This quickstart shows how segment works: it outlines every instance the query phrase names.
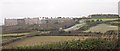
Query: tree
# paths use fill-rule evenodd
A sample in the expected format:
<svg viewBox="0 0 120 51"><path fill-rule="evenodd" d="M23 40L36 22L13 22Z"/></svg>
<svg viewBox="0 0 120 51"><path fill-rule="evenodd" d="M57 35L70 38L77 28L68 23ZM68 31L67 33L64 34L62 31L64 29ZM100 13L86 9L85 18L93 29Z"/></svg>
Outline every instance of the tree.
<svg viewBox="0 0 120 51"><path fill-rule="evenodd" d="M102 21L102 20L103 19L99 20Z"/></svg>
<svg viewBox="0 0 120 51"><path fill-rule="evenodd" d="M99 19L95 20L98 21L99 21Z"/></svg>
<svg viewBox="0 0 120 51"><path fill-rule="evenodd" d="M90 21L93 22L94 22L94 20Z"/></svg>

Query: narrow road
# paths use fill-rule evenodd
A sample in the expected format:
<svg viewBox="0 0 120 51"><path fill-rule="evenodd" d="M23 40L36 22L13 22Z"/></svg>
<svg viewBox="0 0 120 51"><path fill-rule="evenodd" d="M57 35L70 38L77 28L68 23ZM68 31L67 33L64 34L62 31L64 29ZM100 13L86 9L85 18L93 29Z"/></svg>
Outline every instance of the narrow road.
<svg viewBox="0 0 120 51"><path fill-rule="evenodd" d="M86 24L87 23L80 23L82 24L77 24L69 28L63 30L66 31L73 31L77 30Z"/></svg>

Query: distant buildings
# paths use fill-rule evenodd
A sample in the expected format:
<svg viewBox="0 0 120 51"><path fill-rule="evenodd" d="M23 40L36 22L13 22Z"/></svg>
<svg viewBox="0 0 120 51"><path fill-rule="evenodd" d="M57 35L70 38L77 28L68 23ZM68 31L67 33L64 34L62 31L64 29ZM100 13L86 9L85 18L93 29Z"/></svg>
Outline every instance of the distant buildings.
<svg viewBox="0 0 120 51"><path fill-rule="evenodd" d="M9 26L18 25L27 25L38 24L39 20L39 18L26 18L22 19L5 19L4 23L5 21L5 26Z"/></svg>
<svg viewBox="0 0 120 51"><path fill-rule="evenodd" d="M118 3L118 13L120 17L120 0Z"/></svg>
<svg viewBox="0 0 120 51"><path fill-rule="evenodd" d="M69 24L67 25L72 24L76 22L72 19L70 18L45 18L40 20L39 18L25 18L23 19L5 19L5 25L7 26L20 25L31 25L38 24L36 25L47 24L54 24L52 25L56 24L60 24L63 25L61 24L68 26L65 24Z"/></svg>
<svg viewBox="0 0 120 51"><path fill-rule="evenodd" d="M17 25L25 25L25 20L23 19L17 19Z"/></svg>
<svg viewBox="0 0 120 51"><path fill-rule="evenodd" d="M39 24L39 18L24 18L25 22L25 24L29 25L38 24Z"/></svg>
<svg viewBox="0 0 120 51"><path fill-rule="evenodd" d="M5 23L6 26L17 25L18 23L17 24L17 19L5 19L4 23Z"/></svg>
<svg viewBox="0 0 120 51"><path fill-rule="evenodd" d="M44 19L40 20L40 24L53 23L55 24L64 22L69 21L70 22L71 21L75 21L73 19L69 18L53 18L51 19Z"/></svg>
<svg viewBox="0 0 120 51"><path fill-rule="evenodd" d="M46 18L42 19L36 18L26 18L22 19L5 19L5 26L3 26L3 33L8 33L21 32L37 31L50 30L56 30L68 28L76 24L76 21L74 19L70 18Z"/></svg>
<svg viewBox="0 0 120 51"><path fill-rule="evenodd" d="M58 29L62 28L64 28L62 29L67 28L74 25L75 23L75 21L73 19L69 18L47 18L49 19L44 19L40 20L39 24L40 22L39 27L40 25L41 29Z"/></svg>
<svg viewBox="0 0 120 51"><path fill-rule="evenodd" d="M88 16L90 18L118 18L120 16L116 14L93 14Z"/></svg>

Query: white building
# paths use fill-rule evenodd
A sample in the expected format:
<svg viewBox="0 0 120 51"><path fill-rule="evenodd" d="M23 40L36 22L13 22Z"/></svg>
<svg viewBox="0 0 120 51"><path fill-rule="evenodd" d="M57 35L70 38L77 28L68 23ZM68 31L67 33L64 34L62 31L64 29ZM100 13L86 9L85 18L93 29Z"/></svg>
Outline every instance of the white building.
<svg viewBox="0 0 120 51"><path fill-rule="evenodd" d="M74 20L70 18L51 18L53 19L47 18L49 19L43 19L39 21L40 23L41 24L52 23L50 24L54 23L54 24L58 23L69 22L69 23L74 22Z"/></svg>
<svg viewBox="0 0 120 51"><path fill-rule="evenodd" d="M38 24L39 22L39 18L24 18L25 22L25 24L31 25L34 24Z"/></svg>
<svg viewBox="0 0 120 51"><path fill-rule="evenodd" d="M39 24L39 18L26 18L22 19L5 19L5 25L7 26L20 25L28 25Z"/></svg>
<svg viewBox="0 0 120 51"><path fill-rule="evenodd" d="M73 19L69 18L51 18L53 19L47 18L49 19L43 19L38 22L40 22L39 26L40 25L41 28L42 26L42 29L60 29L69 27L74 25L75 23L75 21Z"/></svg>
<svg viewBox="0 0 120 51"><path fill-rule="evenodd" d="M8 26L17 25L18 23L17 24L17 19L5 19L5 25Z"/></svg>

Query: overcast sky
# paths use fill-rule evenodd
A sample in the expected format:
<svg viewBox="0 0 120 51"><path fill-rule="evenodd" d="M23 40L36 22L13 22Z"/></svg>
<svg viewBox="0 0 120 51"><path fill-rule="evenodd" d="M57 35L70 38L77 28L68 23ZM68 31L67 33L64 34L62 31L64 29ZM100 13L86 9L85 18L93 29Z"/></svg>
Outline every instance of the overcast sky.
<svg viewBox="0 0 120 51"><path fill-rule="evenodd" d="M0 21L1 19L0 24L3 24L4 18L18 18L29 17L44 16L55 16L53 17L58 16L86 16L90 14L97 13L113 13L117 14L118 10L118 1L120 0L0 0L1 1L0 4L1 2L0 7L0 14L1 16Z"/></svg>

